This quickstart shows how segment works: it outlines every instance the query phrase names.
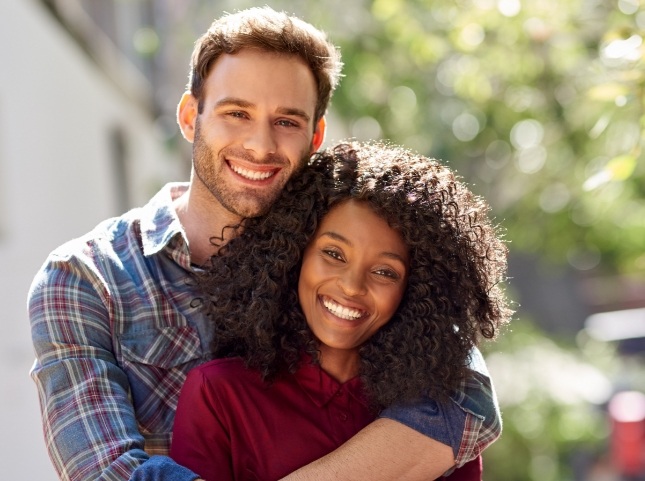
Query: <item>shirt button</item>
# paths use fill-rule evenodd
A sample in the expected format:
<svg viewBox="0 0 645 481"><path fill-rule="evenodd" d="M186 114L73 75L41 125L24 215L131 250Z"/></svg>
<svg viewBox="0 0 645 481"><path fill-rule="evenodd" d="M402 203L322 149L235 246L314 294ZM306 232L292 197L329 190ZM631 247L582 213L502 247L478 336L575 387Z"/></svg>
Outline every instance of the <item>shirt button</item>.
<svg viewBox="0 0 645 481"><path fill-rule="evenodd" d="M338 417L341 421L347 421L348 417L349 416L345 413L340 413Z"/></svg>

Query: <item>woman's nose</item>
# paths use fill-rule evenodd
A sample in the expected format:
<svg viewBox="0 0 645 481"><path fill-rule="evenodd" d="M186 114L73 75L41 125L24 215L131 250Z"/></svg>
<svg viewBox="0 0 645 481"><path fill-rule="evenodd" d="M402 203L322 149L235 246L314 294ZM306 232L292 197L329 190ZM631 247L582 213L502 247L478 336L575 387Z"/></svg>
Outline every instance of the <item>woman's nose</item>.
<svg viewBox="0 0 645 481"><path fill-rule="evenodd" d="M337 280L338 285L345 295L350 296L357 296L366 294L365 279L363 273L357 271L352 269L347 269Z"/></svg>

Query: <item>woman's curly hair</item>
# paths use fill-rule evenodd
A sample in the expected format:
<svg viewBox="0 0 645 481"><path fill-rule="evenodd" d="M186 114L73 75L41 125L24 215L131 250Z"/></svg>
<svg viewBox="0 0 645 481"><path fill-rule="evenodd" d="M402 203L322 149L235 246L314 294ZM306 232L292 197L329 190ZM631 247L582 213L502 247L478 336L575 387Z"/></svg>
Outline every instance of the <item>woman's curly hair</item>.
<svg viewBox="0 0 645 481"><path fill-rule="evenodd" d="M308 165L287 184L279 198L266 215L245 220L239 234L223 247L199 280L204 291L205 307L215 327L215 356L242 356L248 366L259 370L265 379L271 380L283 369L295 372L305 351L318 360L317 343L308 327L298 301L297 290L302 254L322 218L336 204L351 199L365 201L403 237L410 252L410 267L406 291L394 316L360 348L360 376L375 407L380 408L399 402L412 401L425 394L439 401L445 400L468 375L469 354L482 338L494 338L500 326L509 321L512 313L500 285L505 280L507 248L488 217L488 204L474 195L446 166L400 147L377 143L348 142L315 154Z"/></svg>

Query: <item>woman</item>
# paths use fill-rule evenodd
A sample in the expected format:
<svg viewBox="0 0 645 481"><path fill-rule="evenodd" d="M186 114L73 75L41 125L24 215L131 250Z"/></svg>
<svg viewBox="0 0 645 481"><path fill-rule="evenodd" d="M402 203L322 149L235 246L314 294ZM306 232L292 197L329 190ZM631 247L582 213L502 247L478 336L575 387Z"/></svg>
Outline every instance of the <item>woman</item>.
<svg viewBox="0 0 645 481"><path fill-rule="evenodd" d="M482 338L492 338L511 314L499 285L506 273L506 249L486 215L488 207L439 163L392 145L347 143L315 155L310 166L292 180L266 216L245 221L242 232L223 248L202 280L207 311L214 321L217 357L227 356L191 371L181 394L175 422L171 456L209 481L226 480L278 479L337 447L370 422L382 408L427 396L441 403L449 403L453 389L469 375L468 355ZM451 479L480 479L479 460L455 471Z"/></svg>

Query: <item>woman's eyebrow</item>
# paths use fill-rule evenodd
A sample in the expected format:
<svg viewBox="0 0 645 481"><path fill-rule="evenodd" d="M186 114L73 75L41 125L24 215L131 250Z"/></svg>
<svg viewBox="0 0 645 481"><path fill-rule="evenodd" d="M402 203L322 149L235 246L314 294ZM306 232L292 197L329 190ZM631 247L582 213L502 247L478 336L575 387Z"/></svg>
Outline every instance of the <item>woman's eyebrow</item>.
<svg viewBox="0 0 645 481"><path fill-rule="evenodd" d="M327 231L320 234L320 237L326 236L343 243L351 247L354 247L354 244L348 239L342 235L336 232L332 231ZM404 257L397 253L387 251L383 251L378 255L385 257L401 262L405 266L407 266L407 262Z"/></svg>

